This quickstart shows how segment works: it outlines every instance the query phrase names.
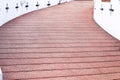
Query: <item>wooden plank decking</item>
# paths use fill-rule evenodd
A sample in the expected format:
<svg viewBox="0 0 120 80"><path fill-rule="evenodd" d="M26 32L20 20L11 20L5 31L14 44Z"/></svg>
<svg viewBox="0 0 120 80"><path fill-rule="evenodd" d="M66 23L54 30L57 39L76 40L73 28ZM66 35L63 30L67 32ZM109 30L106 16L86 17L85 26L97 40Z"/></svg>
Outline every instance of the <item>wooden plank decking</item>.
<svg viewBox="0 0 120 80"><path fill-rule="evenodd" d="M107 33L94 22L93 17L93 2L91 1L74 1L72 2L63 4L49 8L33 12L20 17L16 19L11 21L0 28L0 65L3 71L4 79L5 80L120 80L120 41L117 40L111 36Z"/></svg>

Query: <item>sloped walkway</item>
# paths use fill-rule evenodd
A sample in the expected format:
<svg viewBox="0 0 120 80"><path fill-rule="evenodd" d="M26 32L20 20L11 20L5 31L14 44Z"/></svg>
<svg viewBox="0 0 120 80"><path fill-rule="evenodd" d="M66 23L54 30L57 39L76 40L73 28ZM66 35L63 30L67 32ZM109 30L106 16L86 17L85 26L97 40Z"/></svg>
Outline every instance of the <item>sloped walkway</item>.
<svg viewBox="0 0 120 80"><path fill-rule="evenodd" d="M63 4L49 8L33 12L20 17L6 24L2 27L0 29L0 65L3 71L4 79L5 80L120 80L120 42L111 36L107 33L94 22L93 17L93 2L91 1L74 1L72 2Z"/></svg>

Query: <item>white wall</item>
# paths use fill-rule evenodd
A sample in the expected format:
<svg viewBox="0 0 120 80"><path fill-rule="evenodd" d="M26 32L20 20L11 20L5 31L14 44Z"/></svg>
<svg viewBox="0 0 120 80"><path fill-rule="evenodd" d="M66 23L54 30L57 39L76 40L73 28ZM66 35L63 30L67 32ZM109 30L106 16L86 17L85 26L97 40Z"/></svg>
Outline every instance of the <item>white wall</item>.
<svg viewBox="0 0 120 80"><path fill-rule="evenodd" d="M61 3L68 2L72 0L0 0L0 26L1 26L7 22L19 16L27 13L32 11L44 8L47 8L48 6L47 5L49 1L51 5L50 4L49 8L51 6L58 5L59 1L61 1ZM25 7L28 3L29 7L27 8ZM38 2L39 6L37 8L36 5ZM20 8L17 9L14 7L18 6ZM9 7L8 11L7 9L6 11L6 7Z"/></svg>
<svg viewBox="0 0 120 80"><path fill-rule="evenodd" d="M97 23L106 31L116 38L120 40L120 0L111 0L110 4L109 2L101 2L101 0L94 0L94 18ZM110 11L109 9L111 8L111 5L113 10L114 8L114 11ZM103 10L100 9L103 8Z"/></svg>
<svg viewBox="0 0 120 80"><path fill-rule="evenodd" d="M0 67L0 80L2 80L2 72Z"/></svg>

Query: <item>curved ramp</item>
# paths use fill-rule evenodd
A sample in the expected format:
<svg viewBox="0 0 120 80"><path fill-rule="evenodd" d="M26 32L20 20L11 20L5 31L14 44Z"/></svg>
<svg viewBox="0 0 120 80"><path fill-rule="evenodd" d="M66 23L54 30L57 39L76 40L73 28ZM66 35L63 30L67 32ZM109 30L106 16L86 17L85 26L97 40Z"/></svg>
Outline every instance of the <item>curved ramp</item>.
<svg viewBox="0 0 120 80"><path fill-rule="evenodd" d="M108 34L93 21L93 2L91 1L73 1L73 2L62 4L61 5L42 10L30 13L14 20L6 24L2 27L0 29L0 64L3 72L3 76L4 80L119 80L120 78L120 41L119 41Z"/></svg>

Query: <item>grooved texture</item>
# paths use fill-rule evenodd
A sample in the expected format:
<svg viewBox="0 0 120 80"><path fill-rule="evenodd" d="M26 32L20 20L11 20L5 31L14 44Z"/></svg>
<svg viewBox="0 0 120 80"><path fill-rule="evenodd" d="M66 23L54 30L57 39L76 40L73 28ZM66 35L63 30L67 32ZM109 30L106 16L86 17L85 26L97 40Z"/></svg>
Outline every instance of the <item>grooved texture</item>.
<svg viewBox="0 0 120 80"><path fill-rule="evenodd" d="M119 80L120 78L120 41L117 40L111 36L107 33L94 22L93 17L93 2L91 1L71 1L73 2L63 4L49 8L27 14L16 19L11 21L0 28L0 66L2 67L4 80Z"/></svg>

